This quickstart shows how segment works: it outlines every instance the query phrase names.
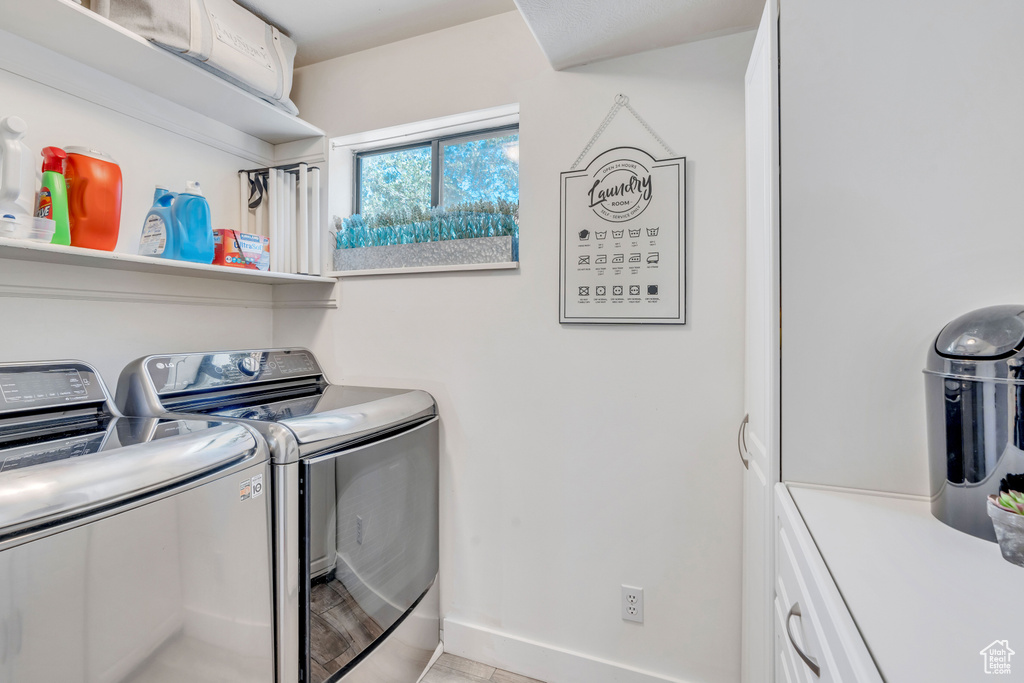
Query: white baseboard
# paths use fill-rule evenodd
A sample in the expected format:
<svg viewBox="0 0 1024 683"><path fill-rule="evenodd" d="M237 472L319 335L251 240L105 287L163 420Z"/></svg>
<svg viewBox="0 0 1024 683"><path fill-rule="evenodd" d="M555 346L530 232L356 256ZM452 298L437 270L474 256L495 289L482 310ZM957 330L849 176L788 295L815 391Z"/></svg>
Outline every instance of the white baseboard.
<svg viewBox="0 0 1024 683"><path fill-rule="evenodd" d="M444 619L444 648L445 652L549 683L692 683L678 678L643 670L630 666L505 633L483 626L466 623L449 617Z"/></svg>

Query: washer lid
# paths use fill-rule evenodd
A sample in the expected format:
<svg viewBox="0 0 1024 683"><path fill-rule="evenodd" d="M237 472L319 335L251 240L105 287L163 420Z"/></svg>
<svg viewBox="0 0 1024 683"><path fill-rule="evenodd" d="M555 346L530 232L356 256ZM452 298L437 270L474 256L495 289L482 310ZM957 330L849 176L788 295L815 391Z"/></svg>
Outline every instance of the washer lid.
<svg viewBox="0 0 1024 683"><path fill-rule="evenodd" d="M1016 305L998 305L975 310L959 317L946 325L936 339L935 349L938 354L947 358L971 360L992 360L1004 358L1014 355L1024 348L1024 306Z"/></svg>
<svg viewBox="0 0 1024 683"><path fill-rule="evenodd" d="M118 423L122 418L108 429L106 439L134 444L110 449L101 441L80 443L63 439L51 443L31 444L0 450L0 502L0 537L96 511L151 495L241 462L267 456L250 430L238 424L155 420L128 420L132 427L123 430ZM140 424L147 433L139 439Z"/></svg>
<svg viewBox="0 0 1024 683"><path fill-rule="evenodd" d="M432 396L428 393L420 390L404 390L399 393L389 390L334 385L329 387L323 398L330 399L332 394L357 394L364 391L371 396L383 393L392 394L358 403L320 410L307 415L277 420L292 431L300 445L320 443L318 448L338 445L363 438L369 435L389 430L411 422L436 415L436 406Z"/></svg>
<svg viewBox="0 0 1024 683"><path fill-rule="evenodd" d="M431 394L420 390L393 389L339 385L328 385L323 391L311 395L211 411L208 416L260 422L276 422L287 427L294 435L299 444L319 444L318 448L336 445L400 426L427 417L436 416L436 406Z"/></svg>

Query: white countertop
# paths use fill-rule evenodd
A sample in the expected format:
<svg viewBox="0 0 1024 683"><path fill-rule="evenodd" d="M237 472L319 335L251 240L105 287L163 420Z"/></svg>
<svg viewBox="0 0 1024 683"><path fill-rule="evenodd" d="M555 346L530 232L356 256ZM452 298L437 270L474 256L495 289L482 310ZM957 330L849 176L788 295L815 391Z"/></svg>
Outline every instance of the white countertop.
<svg viewBox="0 0 1024 683"><path fill-rule="evenodd" d="M960 683L999 680L1024 681L1024 570L1003 560L997 545L952 529L932 516L927 501L787 485L791 494L886 683ZM1011 675L986 675L981 651L996 640L1005 640L1017 654L1010 657Z"/></svg>

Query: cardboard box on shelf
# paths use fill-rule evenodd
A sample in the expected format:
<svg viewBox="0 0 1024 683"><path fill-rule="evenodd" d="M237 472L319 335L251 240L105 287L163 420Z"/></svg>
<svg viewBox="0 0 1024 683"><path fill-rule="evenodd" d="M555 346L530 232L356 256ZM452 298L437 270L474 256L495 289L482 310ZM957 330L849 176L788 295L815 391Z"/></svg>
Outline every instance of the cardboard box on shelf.
<svg viewBox="0 0 1024 683"><path fill-rule="evenodd" d="M212 264L248 269L268 271L270 263L269 238L264 236L246 233L237 230L221 229L214 229L215 258Z"/></svg>

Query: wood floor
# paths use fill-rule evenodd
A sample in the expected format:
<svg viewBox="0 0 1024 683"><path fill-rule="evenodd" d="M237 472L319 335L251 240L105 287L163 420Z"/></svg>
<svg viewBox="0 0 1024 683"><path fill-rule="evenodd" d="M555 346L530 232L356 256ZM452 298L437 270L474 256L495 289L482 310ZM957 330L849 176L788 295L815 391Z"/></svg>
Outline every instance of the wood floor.
<svg viewBox="0 0 1024 683"><path fill-rule="evenodd" d="M343 667L384 632L381 626L367 615L339 581L332 579L312 587L310 635L311 661L311 683L321 683Z"/></svg>
<svg viewBox="0 0 1024 683"><path fill-rule="evenodd" d="M542 683L542 682L493 667L487 666L480 663L445 653L435 663L422 679L420 683Z"/></svg>
<svg viewBox="0 0 1024 683"><path fill-rule="evenodd" d="M379 624L367 615L340 582L332 578L311 587L311 683L321 683L347 664L383 632ZM536 680L444 652L422 678L420 683L544 683Z"/></svg>

